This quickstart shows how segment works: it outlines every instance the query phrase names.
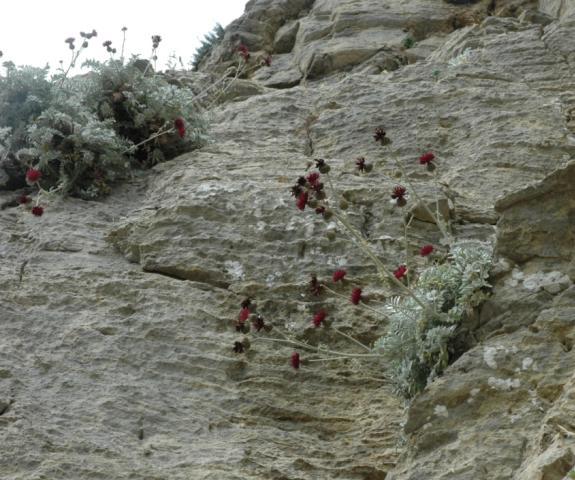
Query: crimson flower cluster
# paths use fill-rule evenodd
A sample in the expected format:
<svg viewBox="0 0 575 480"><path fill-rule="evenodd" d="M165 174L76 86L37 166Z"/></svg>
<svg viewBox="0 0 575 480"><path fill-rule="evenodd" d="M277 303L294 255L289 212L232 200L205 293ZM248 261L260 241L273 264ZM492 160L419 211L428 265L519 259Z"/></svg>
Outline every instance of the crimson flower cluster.
<svg viewBox="0 0 575 480"><path fill-rule="evenodd" d="M314 171L305 176L299 177L290 192L295 197L297 209L304 211L306 207L314 208L316 212L325 216L329 211L325 202L325 194L320 175L328 173L330 169L324 159L317 159L315 164L318 171ZM407 204L407 189L401 185L396 185L393 189L391 195L397 206L402 207ZM318 279L316 275L312 274L308 287L311 294L318 297L322 294L324 285ZM434 161L435 157L434 152L427 152L419 157L419 163L431 171L435 169ZM354 306L366 301L362 288L356 286L351 290L350 301ZM325 309L319 309L313 316L311 322L317 328L325 325L328 314ZM392 275L399 281L404 281L409 272L407 265L403 264L393 270ZM375 130L374 140L384 145L391 143L384 129L380 127ZM355 162L357 170L362 173L371 171L372 167L364 157L358 157ZM346 269L339 269L332 273L332 282L344 282L347 274ZM301 359L299 352L293 352L290 358L291 365L295 370L300 369ZM426 257L434 253L434 245L426 244L421 247L419 252L422 257Z"/></svg>
<svg viewBox="0 0 575 480"><path fill-rule="evenodd" d="M291 187L291 194L296 198L296 207L302 211L307 207L313 208L316 214L321 215L327 220L331 219L332 213L325 204L326 195L323 182L321 180L321 175L320 171L313 171L306 176L302 176L298 178L294 186ZM324 172L327 166L323 160L315 162L324 162L320 164Z"/></svg>
<svg viewBox="0 0 575 480"><path fill-rule="evenodd" d="M240 333L247 334L250 330L250 320L251 322L251 326L256 332L260 332L262 329L268 332L272 329L272 326L267 324L262 316L256 312L257 305L252 302L251 298L248 297L241 302L240 307L240 311L235 322L235 330ZM244 338L241 342L237 340L234 344L233 351L236 353L242 353L249 349L250 343L248 339Z"/></svg>

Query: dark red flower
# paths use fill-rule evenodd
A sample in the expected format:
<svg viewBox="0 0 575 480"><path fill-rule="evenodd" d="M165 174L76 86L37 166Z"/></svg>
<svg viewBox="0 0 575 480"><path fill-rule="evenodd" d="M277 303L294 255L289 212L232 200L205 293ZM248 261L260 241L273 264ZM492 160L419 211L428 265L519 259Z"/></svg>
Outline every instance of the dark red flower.
<svg viewBox="0 0 575 480"><path fill-rule="evenodd" d="M34 215L39 217L43 215L44 211L43 207L39 206L35 206L31 209L31 213Z"/></svg>
<svg viewBox="0 0 575 480"><path fill-rule="evenodd" d="M352 290L351 299L351 303L357 306L362 299L362 289L360 288L355 288Z"/></svg>
<svg viewBox="0 0 575 480"><path fill-rule="evenodd" d="M311 277L311 281L310 279L309 286L310 290L313 295L318 296L321 294L322 290L322 286L320 282L318 280L316 275L312 273Z"/></svg>
<svg viewBox="0 0 575 480"><path fill-rule="evenodd" d="M337 269L333 274L332 278L334 283L339 282L337 281L343 280L347 273L346 270L342 269Z"/></svg>
<svg viewBox="0 0 575 480"><path fill-rule="evenodd" d="M402 186L395 186L390 198L395 199L398 206L403 206L407 203L406 202L405 196L407 192L406 188Z"/></svg>
<svg viewBox="0 0 575 480"><path fill-rule="evenodd" d="M430 255L434 250L434 249L433 245L427 244L429 245L424 245L420 250L420 255L425 257L426 256Z"/></svg>
<svg viewBox="0 0 575 480"><path fill-rule="evenodd" d="M238 322L243 323L249 318L250 312L249 308L245 307L243 308L242 308L238 317Z"/></svg>
<svg viewBox="0 0 575 480"><path fill-rule="evenodd" d="M303 190L299 185L295 185L291 187L290 192L291 190L291 195L297 198L303 191Z"/></svg>
<svg viewBox="0 0 575 480"><path fill-rule="evenodd" d="M262 329L266 327L265 322L262 316L260 315L256 315L252 322L252 324L255 330L258 332Z"/></svg>
<svg viewBox="0 0 575 480"><path fill-rule="evenodd" d="M243 44L240 44L237 49L237 50L239 54L244 60L247 64L248 60L249 62L250 56L249 50L247 46Z"/></svg>
<svg viewBox="0 0 575 480"><path fill-rule="evenodd" d="M308 196L307 192L301 192L297 198L296 205L298 209L303 211L308 201Z"/></svg>
<svg viewBox="0 0 575 480"><path fill-rule="evenodd" d="M428 152L420 156L419 161L419 163L423 165L427 165L435 159L435 155L431 152Z"/></svg>
<svg viewBox="0 0 575 480"><path fill-rule="evenodd" d="M316 164L316 168L320 171L320 173L326 174L329 173L330 169L330 166L326 163L324 159L315 159Z"/></svg>
<svg viewBox="0 0 575 480"><path fill-rule="evenodd" d="M396 279L400 280L401 279L406 276L407 271L407 267L404 265L400 265L393 273Z"/></svg>
<svg viewBox="0 0 575 480"><path fill-rule="evenodd" d="M270 67L272 62L272 56L268 54L262 61L265 66Z"/></svg>
<svg viewBox="0 0 575 480"><path fill-rule="evenodd" d="M174 126L178 132L178 133L181 139L185 136L186 131L184 119L180 117L179 117L174 120Z"/></svg>
<svg viewBox="0 0 575 480"><path fill-rule="evenodd" d="M28 204L32 200L29 196L25 195L21 195L17 200L20 205Z"/></svg>
<svg viewBox="0 0 575 480"><path fill-rule="evenodd" d="M325 206L320 206L315 209L315 213L324 215L326 213L326 209Z"/></svg>
<svg viewBox="0 0 575 480"><path fill-rule="evenodd" d="M321 325L325 320L327 313L323 310L318 310L320 311L316 312L312 320L312 322L316 328L321 326Z"/></svg>
<svg viewBox="0 0 575 480"><path fill-rule="evenodd" d="M402 186L396 186L395 188L394 186L393 192L391 196L391 198L395 199L402 198L406 195L406 188Z"/></svg>
<svg viewBox="0 0 575 480"><path fill-rule="evenodd" d="M307 181L312 187L316 186L319 182L320 177L320 173L318 172L311 172L306 178Z"/></svg>
<svg viewBox="0 0 575 480"><path fill-rule="evenodd" d="M300 366L300 356L298 352L293 352L291 356L290 362L292 367L297 370Z"/></svg>
<svg viewBox="0 0 575 480"><path fill-rule="evenodd" d="M374 135L374 141L379 142L383 145L385 145L390 142L389 138L387 138L386 133L386 132L383 128L379 127L380 128L376 128Z"/></svg>
<svg viewBox="0 0 575 480"><path fill-rule="evenodd" d="M30 168L26 173L26 179L27 183L32 184L33 184L39 181L42 176L42 172L39 170L34 168Z"/></svg>

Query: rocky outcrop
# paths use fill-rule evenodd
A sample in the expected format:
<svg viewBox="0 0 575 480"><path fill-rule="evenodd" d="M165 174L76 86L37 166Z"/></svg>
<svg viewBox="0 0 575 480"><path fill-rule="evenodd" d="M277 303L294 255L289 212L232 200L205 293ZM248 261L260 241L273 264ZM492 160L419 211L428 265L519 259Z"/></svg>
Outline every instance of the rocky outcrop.
<svg viewBox="0 0 575 480"><path fill-rule="evenodd" d="M124 185L102 203L53 199L40 219L12 207L0 212L0 351L0 396L1 476L12 480L88 478L181 479L317 479L552 480L564 477L574 460L574 365L573 184L575 82L572 2L466 2L341 0L254 0L231 26L205 69L225 68L236 41L245 43L254 53L273 52L272 66L239 81L212 115L211 145L166 163ZM446 197L456 237L494 240L499 257L492 279L493 292L470 327L469 349L406 407L386 383L385 366L375 362L313 362L304 354L299 372L288 366L293 347L250 334L251 348L240 355L232 347L244 337L233 328L243 298L252 297L268 323L312 344L326 343L336 349L355 348L332 329L313 329L309 320L319 306L329 309L333 325L369 344L385 331L384 318L335 298L309 296L306 285L312 272L324 278L342 264L374 300L390 294L366 259L318 216L297 211L288 188L315 157L329 160L335 185L350 205L351 220L373 243L383 261L394 265L404 252L403 213L388 202L398 176L396 161L401 163L425 202ZM414 252L423 242L440 243L435 227L422 217L412 223L408 248ZM438 154L437 180L417 164L418 156L429 149ZM392 143L385 149L373 142L373 128L384 125ZM353 168L357 156L365 156L375 169L366 177ZM411 49L401 45L408 34L417 42ZM3 191L0 202L13 199ZM193 86L197 77L182 78Z"/></svg>

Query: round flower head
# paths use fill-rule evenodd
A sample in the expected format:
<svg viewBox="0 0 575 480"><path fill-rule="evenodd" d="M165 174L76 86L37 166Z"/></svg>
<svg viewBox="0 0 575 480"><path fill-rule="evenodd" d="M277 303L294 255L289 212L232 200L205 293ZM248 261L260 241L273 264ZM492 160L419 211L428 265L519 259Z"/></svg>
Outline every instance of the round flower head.
<svg viewBox="0 0 575 480"><path fill-rule="evenodd" d="M42 172L39 170L34 168L30 168L26 173L26 180L28 184L32 185L38 182L42 176Z"/></svg>
<svg viewBox="0 0 575 480"><path fill-rule="evenodd" d="M360 288L355 288L352 290L351 299L351 303L357 306L362 299L362 289Z"/></svg>
<svg viewBox="0 0 575 480"><path fill-rule="evenodd" d="M435 155L431 152L428 152L420 156L419 161L419 163L423 165L427 165L435 159Z"/></svg>
<svg viewBox="0 0 575 480"><path fill-rule="evenodd" d="M392 193L391 198L395 200L397 205L398 206L402 207L406 205L407 201L405 198L407 191L405 187L401 186L395 186Z"/></svg>
<svg viewBox="0 0 575 480"><path fill-rule="evenodd" d="M420 250L420 255L424 257L425 257L431 254L434 250L434 249L433 245L427 244L429 245L424 245Z"/></svg>
<svg viewBox="0 0 575 480"><path fill-rule="evenodd" d="M312 320L312 322L316 328L321 326L321 325L325 320L327 313L323 310L319 310L314 316Z"/></svg>
<svg viewBox="0 0 575 480"><path fill-rule="evenodd" d="M292 367L297 370L300 366L300 356L298 352L293 352L291 356L290 362Z"/></svg>
<svg viewBox="0 0 575 480"><path fill-rule="evenodd" d="M43 215L44 211L43 207L39 206L35 206L31 209L31 213L36 216L39 217Z"/></svg>
<svg viewBox="0 0 575 480"><path fill-rule="evenodd" d="M243 308L242 308L238 317L238 321L242 323L246 321L249 318L250 312L249 308L245 307Z"/></svg>
<svg viewBox="0 0 575 480"><path fill-rule="evenodd" d="M337 269L333 274L332 278L334 283L339 282L337 281L343 280L347 273L346 270L342 269Z"/></svg>
<svg viewBox="0 0 575 480"><path fill-rule="evenodd" d="M407 272L407 267L404 265L400 265L393 273L395 277L395 278L399 280L406 276Z"/></svg>

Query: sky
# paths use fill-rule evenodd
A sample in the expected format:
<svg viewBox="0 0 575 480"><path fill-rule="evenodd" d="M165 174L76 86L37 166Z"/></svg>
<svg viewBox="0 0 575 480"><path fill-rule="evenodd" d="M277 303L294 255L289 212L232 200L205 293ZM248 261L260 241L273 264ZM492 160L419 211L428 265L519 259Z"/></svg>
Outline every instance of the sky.
<svg viewBox="0 0 575 480"><path fill-rule="evenodd" d="M120 53L122 43L122 27L127 27L125 50L126 54L140 54L142 58L150 58L152 46L151 35L160 35L162 40L158 49L158 70L164 69L171 53L181 58L185 66L189 63L202 38L219 22L224 27L243 13L246 0L155 0L124 1L120 0L74 0L8 0L2 4L2 25L0 29L0 49L3 53L2 61L10 60L17 65L31 65L43 68L48 62L53 71L59 67L59 60L63 60L66 67L70 63L71 51L64 39L75 36L77 48L81 42L79 31L90 32L95 29L99 35L90 41L90 45L82 54L78 62L90 58L104 60L110 57L101 43L109 39Z"/></svg>

